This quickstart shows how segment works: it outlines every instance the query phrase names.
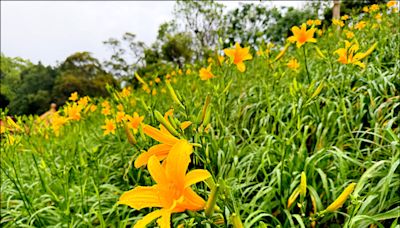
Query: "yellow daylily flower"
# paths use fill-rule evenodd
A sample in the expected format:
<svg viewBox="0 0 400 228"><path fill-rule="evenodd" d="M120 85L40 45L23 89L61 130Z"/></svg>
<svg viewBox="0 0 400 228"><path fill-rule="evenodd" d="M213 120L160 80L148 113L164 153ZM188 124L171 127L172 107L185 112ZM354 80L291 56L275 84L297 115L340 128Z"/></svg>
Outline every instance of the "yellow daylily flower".
<svg viewBox="0 0 400 228"><path fill-rule="evenodd" d="M290 60L287 64L287 65L290 69L297 70L300 66L300 65L297 60L297 59L294 58Z"/></svg>
<svg viewBox="0 0 400 228"><path fill-rule="evenodd" d="M179 140L171 149L166 161L165 165L161 165L158 158L154 155L149 158L148 165L148 169L156 184L149 187L144 187L140 186L124 193L120 198L118 203L127 205L137 210L148 207L156 207L161 208L150 213L145 216L135 224L134 228L144 228L156 218L158 225L162 228L170 228L170 217L172 213L182 212L186 210L195 211L202 210L205 206L205 201L192 190L191 185L210 178L211 174L206 170L198 169L187 172L188 166L190 162L190 155L193 150L192 145L185 140Z"/></svg>
<svg viewBox="0 0 400 228"><path fill-rule="evenodd" d="M206 68L201 68L199 72L199 77L200 75L201 80L208 80L215 77L215 76L211 71L211 64Z"/></svg>
<svg viewBox="0 0 400 228"><path fill-rule="evenodd" d="M314 34L316 30L315 28L310 28L308 31L306 28L306 24L303 23L300 28L297 26L293 26L291 29L293 36L289 37L288 40L289 41L292 43L296 42L296 46L299 48L304 44L307 42L317 42L315 38L313 38Z"/></svg>
<svg viewBox="0 0 400 228"><path fill-rule="evenodd" d="M77 92L73 92L69 98L69 100L74 101L76 101L78 98L78 93Z"/></svg>
<svg viewBox="0 0 400 228"><path fill-rule="evenodd" d="M104 129L104 135L106 135L111 134L109 133L115 134L115 131L116 127L113 121L108 119L105 120L105 125L104 125L100 128Z"/></svg>
<svg viewBox="0 0 400 228"><path fill-rule="evenodd" d="M239 43L235 43L235 48L230 48L224 49L224 52L237 67L237 68L240 72L244 72L246 69L246 65L245 67L244 61L253 59L252 58L252 56L249 52L250 48L248 47L242 48Z"/></svg>

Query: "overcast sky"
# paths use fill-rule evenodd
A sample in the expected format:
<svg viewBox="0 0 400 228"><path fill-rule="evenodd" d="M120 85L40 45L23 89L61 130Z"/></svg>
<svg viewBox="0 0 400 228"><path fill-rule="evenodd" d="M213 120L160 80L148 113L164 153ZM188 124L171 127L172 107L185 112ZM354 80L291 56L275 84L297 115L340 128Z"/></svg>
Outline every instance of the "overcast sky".
<svg viewBox="0 0 400 228"><path fill-rule="evenodd" d="M131 32L137 35L137 40L143 41L147 44L151 44L155 40L159 24L173 19L173 8L175 3L171 1L131 1L112 2L108 1L87 1L83 2L71 1L64 2L52 1L35 2L31 1L1 1L1 52L7 56L14 57L18 56L30 60L36 64L39 60L44 64L54 65L58 62L62 62L66 57L78 51L89 51L97 58L102 61L110 56L110 51L102 42L111 37L119 38L126 32ZM273 6L300 6L304 3L298 1L278 1L261 4ZM238 1L223 1L228 10L236 7L241 3Z"/></svg>

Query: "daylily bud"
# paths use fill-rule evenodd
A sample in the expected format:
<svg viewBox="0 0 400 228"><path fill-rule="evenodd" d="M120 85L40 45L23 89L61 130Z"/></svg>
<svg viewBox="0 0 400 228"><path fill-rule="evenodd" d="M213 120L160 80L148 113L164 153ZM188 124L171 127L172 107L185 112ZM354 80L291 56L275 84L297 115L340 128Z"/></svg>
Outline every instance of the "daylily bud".
<svg viewBox="0 0 400 228"><path fill-rule="evenodd" d="M206 99L202 110L200 124L203 123L205 118L206 114L211 98L210 94L209 93L206 97Z"/></svg>
<svg viewBox="0 0 400 228"><path fill-rule="evenodd" d="M298 196L300 192L300 188L298 186L293 192L289 198L288 201L287 208L290 208L293 203L294 203Z"/></svg>
<svg viewBox="0 0 400 228"><path fill-rule="evenodd" d="M244 227L241 220L239 215L235 213L233 213L231 218L232 218L233 227L236 228L242 228Z"/></svg>
<svg viewBox="0 0 400 228"><path fill-rule="evenodd" d="M356 185L356 183L351 183L350 185L345 188L345 189L334 202L327 207L323 212L333 212L335 211L342 206L349 196L353 191Z"/></svg>
<svg viewBox="0 0 400 228"><path fill-rule="evenodd" d="M126 123L124 128L127 136L128 141L131 145L135 145L137 143L136 140L129 127Z"/></svg>
<svg viewBox="0 0 400 228"><path fill-rule="evenodd" d="M216 184L212 190L205 207L205 213L206 217L211 217L213 214L215 208L218 195L220 186L218 185L220 184Z"/></svg>
<svg viewBox="0 0 400 228"><path fill-rule="evenodd" d="M184 109L185 109L185 108L181 102L178 98L177 95L171 85L169 81L166 81L166 84L171 96L172 100L178 104Z"/></svg>
<svg viewBox="0 0 400 228"><path fill-rule="evenodd" d="M307 188L306 175L304 171L301 174L301 180L299 188L301 197L303 197L303 199L306 195Z"/></svg>
<svg viewBox="0 0 400 228"><path fill-rule="evenodd" d="M290 45L290 43L287 43L284 48L276 57L273 61L275 61L273 62L280 60L278 59L282 58L285 53L288 49Z"/></svg>
<svg viewBox="0 0 400 228"><path fill-rule="evenodd" d="M311 99L319 95L321 91L324 86L324 82L323 80L314 92L311 97Z"/></svg>
<svg viewBox="0 0 400 228"><path fill-rule="evenodd" d="M173 135L178 137L180 136L179 134L172 126L162 115L160 112L156 111L154 111L155 118Z"/></svg>

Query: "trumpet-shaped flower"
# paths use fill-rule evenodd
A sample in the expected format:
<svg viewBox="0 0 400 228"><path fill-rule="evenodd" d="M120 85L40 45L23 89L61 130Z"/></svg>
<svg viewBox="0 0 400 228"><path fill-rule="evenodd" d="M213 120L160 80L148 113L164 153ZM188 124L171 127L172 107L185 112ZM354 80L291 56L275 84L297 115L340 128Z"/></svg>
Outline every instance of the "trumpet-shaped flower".
<svg viewBox="0 0 400 228"><path fill-rule="evenodd" d="M306 29L306 25L307 24L303 23L300 28L297 26L293 26L291 30L293 32L293 36L289 37L288 40L292 43L296 42L296 46L299 48L304 44L307 42L316 42L316 39L314 38L313 37L316 30L315 28L311 28L308 30Z"/></svg>
<svg viewBox="0 0 400 228"><path fill-rule="evenodd" d="M116 127L113 121L108 119L105 120L105 125L102 126L102 129L104 129L104 135L106 135L111 134L109 133L115 134L115 131Z"/></svg>
<svg viewBox="0 0 400 228"><path fill-rule="evenodd" d="M216 76L211 72L211 64L206 68L208 69L204 68L201 68L199 72L199 77L200 75L201 80L208 80Z"/></svg>
<svg viewBox="0 0 400 228"><path fill-rule="evenodd" d="M69 98L69 100L74 101L76 101L78 98L78 93L77 92L73 92Z"/></svg>
<svg viewBox="0 0 400 228"><path fill-rule="evenodd" d="M161 208L148 214L135 224L134 228L144 228L156 218L158 225L162 228L166 228L170 227L170 217L172 213L182 212L186 210L196 211L201 210L205 207L205 201L193 191L190 186L201 181L208 179L212 175L206 170L197 169L187 172L188 166L190 162L190 155L193 149L191 145L185 140L179 140L172 148L166 160L165 166L160 164L159 159L154 155L150 157L148 164L148 169L156 184L150 187L144 187L140 186L124 193L120 198L118 203L127 205L137 210L148 207L157 207Z"/></svg>
<svg viewBox="0 0 400 228"><path fill-rule="evenodd" d="M362 30L366 25L367 23L365 21L361 21L357 23L354 27L354 28L358 30Z"/></svg>
<svg viewBox="0 0 400 228"><path fill-rule="evenodd" d="M136 112L134 112L133 116L126 115L127 123L129 127L133 129L134 133L136 133L138 129L144 118L144 116L138 116L140 115Z"/></svg>
<svg viewBox="0 0 400 228"><path fill-rule="evenodd" d="M240 72L244 72L246 69L246 67L244 63L245 60L250 60L252 59L252 55L249 52L250 48L248 47L242 48L239 43L235 43L235 48L224 49L224 52L237 67L237 68Z"/></svg>
<svg viewBox="0 0 400 228"><path fill-rule="evenodd" d="M394 0L390 0L392 1L387 2L387 7L390 8L396 6L396 1Z"/></svg>
<svg viewBox="0 0 400 228"><path fill-rule="evenodd" d="M159 130L151 126L147 125L143 125L143 132L147 135L159 142L161 143L150 148L148 151L141 154L136 159L134 164L136 168L138 168L142 166L147 164L150 157L154 155L156 156L159 161L164 160L168 155L171 149L174 145L180 141L179 139L175 137L164 128L161 128L161 130Z"/></svg>
<svg viewBox="0 0 400 228"><path fill-rule="evenodd" d="M290 69L297 70L300 66L300 65L297 60L298 59L294 59L294 58L290 60L287 64L287 65Z"/></svg>
<svg viewBox="0 0 400 228"><path fill-rule="evenodd" d="M376 45L375 45L369 50L365 53L355 53L358 51L359 47L360 46L356 43L350 43L350 42L346 40L345 43L345 48L340 48L334 52L334 53L339 55L338 62L345 64L354 64L359 66L363 68L365 67L365 64L361 62L361 60L371 53L373 49L374 49Z"/></svg>

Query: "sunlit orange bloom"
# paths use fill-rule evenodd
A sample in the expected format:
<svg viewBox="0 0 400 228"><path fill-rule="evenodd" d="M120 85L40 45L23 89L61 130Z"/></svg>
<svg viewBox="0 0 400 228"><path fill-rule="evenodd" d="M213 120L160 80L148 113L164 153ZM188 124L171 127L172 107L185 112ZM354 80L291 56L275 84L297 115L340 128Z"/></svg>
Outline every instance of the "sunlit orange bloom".
<svg viewBox="0 0 400 228"><path fill-rule="evenodd" d="M287 65L290 69L297 70L300 66L300 65L297 60L297 59L294 58L290 60L287 64Z"/></svg>
<svg viewBox="0 0 400 228"><path fill-rule="evenodd" d="M179 75L182 75L183 73L181 69L179 69L178 72Z"/></svg>
<svg viewBox="0 0 400 228"><path fill-rule="evenodd" d="M115 134L115 131L116 127L113 121L108 119L105 120L105 125L104 125L100 128L104 129L104 135L106 135L111 134L109 133Z"/></svg>
<svg viewBox="0 0 400 228"><path fill-rule="evenodd" d="M250 60L252 59L252 55L249 52L250 48L248 47L242 48L239 43L235 43L235 48L224 49L224 52L237 67L237 68L240 72L244 72L246 69L246 67L244 63L242 63L246 60Z"/></svg>
<svg viewBox="0 0 400 228"><path fill-rule="evenodd" d="M153 85L153 81L149 81L149 85L152 86Z"/></svg>
<svg viewBox="0 0 400 228"><path fill-rule="evenodd" d="M191 74L191 70L189 69L186 70L186 75L187 75Z"/></svg>
<svg viewBox="0 0 400 228"><path fill-rule="evenodd" d="M152 95L155 96L157 94L157 90L154 88L152 91ZM175 80L176 80L176 79L175 78Z"/></svg>
<svg viewBox="0 0 400 228"><path fill-rule="evenodd" d="M373 12L379 10L379 5L375 4L374 4L372 5L371 5L369 9L370 9L370 12Z"/></svg>
<svg viewBox="0 0 400 228"><path fill-rule="evenodd" d="M357 65L363 68L365 68L365 64L361 62L361 60L370 55L377 46L377 43L376 43L364 53L355 53L358 51L359 47L357 43L350 43L350 42L346 40L345 43L345 48L340 48L333 53L340 55L339 56L338 61L344 64L352 64Z"/></svg>
<svg viewBox="0 0 400 228"><path fill-rule="evenodd" d="M78 98L78 93L77 92L73 92L69 98L69 100L74 101L76 101Z"/></svg>
<svg viewBox="0 0 400 228"><path fill-rule="evenodd" d="M354 28L359 30L363 29L366 25L367 23L365 21L361 21L357 23L354 27Z"/></svg>
<svg viewBox="0 0 400 228"><path fill-rule="evenodd" d="M52 128L56 136L60 135L59 134L59 131L62 126L66 123L67 123L68 119L67 117L61 116L60 116L57 111L52 117L52 121L51 122Z"/></svg>
<svg viewBox="0 0 400 228"><path fill-rule="evenodd" d="M215 77L215 76L211 71L211 63L207 68L207 69L203 67L204 68L201 68L199 72L199 77L200 75L201 80L208 80Z"/></svg>
<svg viewBox="0 0 400 228"><path fill-rule="evenodd" d="M83 108L75 103L72 104L74 105L67 106L67 108L66 109L68 118L74 120L79 120L81 119L81 115L80 113L82 109Z"/></svg>
<svg viewBox="0 0 400 228"><path fill-rule="evenodd" d="M315 19L317 20L314 20L314 25L321 25L321 21L319 19Z"/></svg>
<svg viewBox="0 0 400 228"><path fill-rule="evenodd" d="M143 132L155 140L161 143L152 147L146 152L139 155L135 161L134 165L137 168L147 164L148 161L151 156L156 155L158 159L160 161L165 159L173 146L178 142L179 142L179 139L175 137L167 130L163 127L159 130L149 125L143 125Z"/></svg>
<svg viewBox="0 0 400 228"><path fill-rule="evenodd" d="M349 19L349 16L347 15L343 15L342 17L341 15L341 20L343 20L344 21Z"/></svg>
<svg viewBox="0 0 400 228"><path fill-rule="evenodd" d="M207 60L208 63L213 63L214 61L210 56Z"/></svg>
<svg viewBox="0 0 400 228"><path fill-rule="evenodd" d="M106 100L102 102L101 105L103 107L110 107L110 105L108 101Z"/></svg>
<svg viewBox="0 0 400 228"><path fill-rule="evenodd" d="M119 111L118 113L117 111L116 120L117 124L118 123L122 122L125 118L125 113L123 111Z"/></svg>
<svg viewBox="0 0 400 228"><path fill-rule="evenodd" d="M101 112L102 114L106 116L111 114L111 112L110 107L104 107Z"/></svg>
<svg viewBox="0 0 400 228"><path fill-rule="evenodd" d="M134 133L136 133L139 127L144 119L144 116L138 116L140 115L136 112L135 111L132 117L128 115L126 115L127 123L128 126L134 130Z"/></svg>
<svg viewBox="0 0 400 228"><path fill-rule="evenodd" d="M340 25L338 26L343 27L344 26L344 22L340 20L336 19L332 19L332 23L335 25Z"/></svg>
<svg viewBox="0 0 400 228"><path fill-rule="evenodd" d="M369 11L369 10L368 6L364 6L362 10L364 11L362 12L368 13Z"/></svg>
<svg viewBox="0 0 400 228"><path fill-rule="evenodd" d="M314 20L308 19L310 20L307 20L306 24L309 26L312 26L314 24Z"/></svg>
<svg viewBox="0 0 400 228"><path fill-rule="evenodd" d="M350 31L347 31L345 34L348 40L349 39L350 39L354 37L354 33Z"/></svg>
<svg viewBox="0 0 400 228"><path fill-rule="evenodd" d="M375 19L380 20L381 20L382 16L383 15L379 13L375 15Z"/></svg>
<svg viewBox="0 0 400 228"><path fill-rule="evenodd" d="M171 77L171 75L170 74L166 74L165 78L168 79L172 78Z"/></svg>
<svg viewBox="0 0 400 228"><path fill-rule="evenodd" d="M394 6L396 6L396 1L394 0L387 2L387 7L390 8Z"/></svg>
<svg viewBox="0 0 400 228"><path fill-rule="evenodd" d="M159 159L154 155L149 158L148 165L148 169L156 184L149 187L144 187L140 186L124 193L120 198L118 203L127 205L137 210L149 207L156 207L161 208L146 215L135 224L134 228L144 228L156 218L158 225L162 228L168 228L171 226L170 221L170 217L172 213L182 212L186 210L195 211L202 210L205 206L205 201L198 195L194 192L190 186L194 184L206 180L212 176L207 170L198 169L187 172L188 166L190 162L190 155L193 150L192 145L185 140L179 140L171 149L166 161L165 166L160 164Z"/></svg>
<svg viewBox="0 0 400 228"><path fill-rule="evenodd" d="M78 104L82 106L86 106L88 103L90 99L88 96L84 96L86 97L83 97L78 100Z"/></svg>
<svg viewBox="0 0 400 228"><path fill-rule="evenodd" d="M96 111L97 107L96 105L92 104L90 106L90 111L92 112Z"/></svg>
<svg viewBox="0 0 400 228"><path fill-rule="evenodd" d="M307 42L317 42L315 38L313 38L314 34L316 30L315 28L310 28L308 31L306 28L306 24L303 23L300 29L298 26L294 26L291 28L293 35L287 39L292 43L296 42L296 46L299 48L304 44Z"/></svg>
<svg viewBox="0 0 400 228"><path fill-rule="evenodd" d="M121 91L121 95L123 98L129 96L131 92L131 91L130 87L126 87L122 89L124 90Z"/></svg>
<svg viewBox="0 0 400 228"><path fill-rule="evenodd" d="M222 64L225 59L225 57L224 56L220 56L219 54L218 58L219 64L222 65Z"/></svg>
<svg viewBox="0 0 400 228"><path fill-rule="evenodd" d="M155 80L156 83L160 83L161 82L160 78L157 77Z"/></svg>

